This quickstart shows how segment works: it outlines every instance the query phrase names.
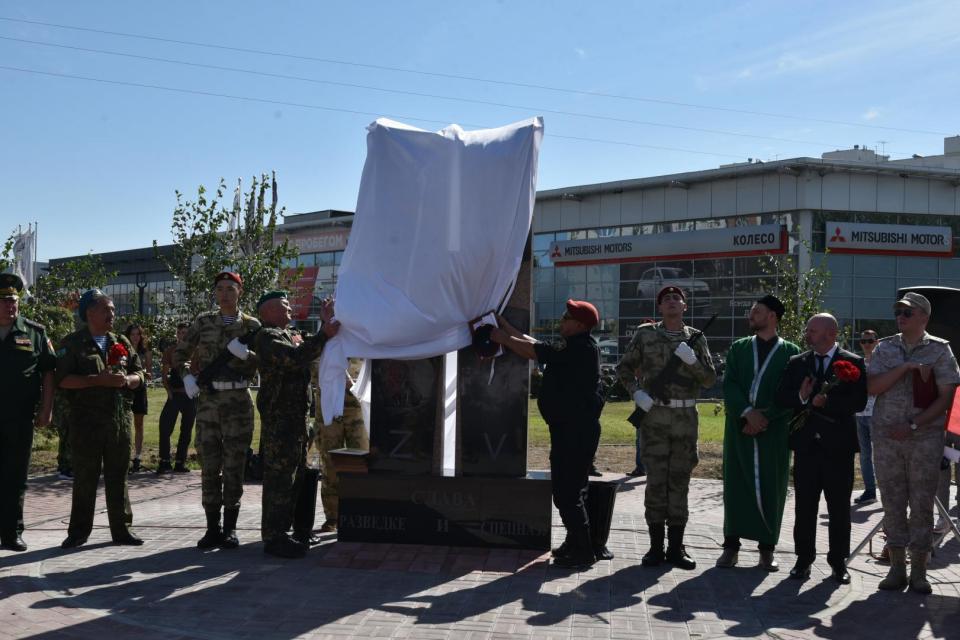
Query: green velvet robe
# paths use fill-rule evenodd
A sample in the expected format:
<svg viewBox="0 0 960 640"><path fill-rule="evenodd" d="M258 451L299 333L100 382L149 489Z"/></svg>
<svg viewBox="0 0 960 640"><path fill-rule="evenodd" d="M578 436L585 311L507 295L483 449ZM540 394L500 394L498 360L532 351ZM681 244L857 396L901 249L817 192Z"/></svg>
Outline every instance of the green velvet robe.
<svg viewBox="0 0 960 640"><path fill-rule="evenodd" d="M773 403L777 388L789 358L801 352L798 346L781 339L768 356L766 363L760 363L760 377L753 400L751 394L756 374L754 337L739 340L732 344L727 356L724 383L725 422L723 460L724 498L724 534L774 545L778 543L789 478L790 452L788 444L789 422L792 412ZM754 437L742 433L744 421L740 416L748 406L763 410L769 422L767 429Z"/></svg>

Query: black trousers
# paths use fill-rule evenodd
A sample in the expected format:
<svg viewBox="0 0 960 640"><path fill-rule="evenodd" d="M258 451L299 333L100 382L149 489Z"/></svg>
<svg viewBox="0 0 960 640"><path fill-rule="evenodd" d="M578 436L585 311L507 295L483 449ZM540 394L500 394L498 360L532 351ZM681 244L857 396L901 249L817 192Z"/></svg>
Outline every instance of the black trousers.
<svg viewBox="0 0 960 640"><path fill-rule="evenodd" d="M829 519L829 548L827 556L828 563L832 566L842 565L849 554L851 533L850 504L854 478L854 453L840 454L815 450L795 453L793 474L795 487L795 516L794 535L795 551L799 561L812 562L816 555L816 536L821 492L825 495Z"/></svg>
<svg viewBox="0 0 960 640"><path fill-rule="evenodd" d="M24 529L23 518L24 498L27 486L27 476L34 432L32 415L22 418L0 418L0 534L4 540L11 540Z"/></svg>
<svg viewBox="0 0 960 640"><path fill-rule="evenodd" d="M550 464L553 501L567 530L577 530L588 526L589 521L585 504L590 470L599 441L600 431L599 421L595 420L591 422L568 422L548 424L551 437Z"/></svg>
<svg viewBox="0 0 960 640"><path fill-rule="evenodd" d="M185 462L197 413L196 401L187 397L186 393L173 392L164 404L159 419L159 456L161 460L170 461L170 441L178 415L182 416L180 431L176 451L176 462Z"/></svg>

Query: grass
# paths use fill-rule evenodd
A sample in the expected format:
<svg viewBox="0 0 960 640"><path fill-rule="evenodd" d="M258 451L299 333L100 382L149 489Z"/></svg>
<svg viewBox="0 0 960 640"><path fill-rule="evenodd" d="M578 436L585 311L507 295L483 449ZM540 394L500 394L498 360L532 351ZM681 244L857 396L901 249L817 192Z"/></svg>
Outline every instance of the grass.
<svg viewBox="0 0 960 640"><path fill-rule="evenodd" d="M607 403L601 418L601 446L635 446L635 429L626 420L633 408L633 403L627 402ZM148 388L149 411L144 420L144 440L142 456L143 464L152 469L157 463L159 448L159 415L166 398L165 391L159 387ZM57 469L56 459L58 444L58 438L55 430L47 429L37 432L34 443L34 452L31 462L31 473L48 473ZM723 431L723 416L722 411L717 415L714 410L715 403L700 403L700 439L703 444L722 443ZM530 449L546 449L549 445L549 435L547 427L537 408L536 399L531 399L529 405L529 423L528 441ZM253 441L255 450L259 441L260 429L259 413L255 411L255 426ZM195 458L195 451L191 449L189 467L198 468ZM179 427L179 420L172 439L172 447L175 448Z"/></svg>

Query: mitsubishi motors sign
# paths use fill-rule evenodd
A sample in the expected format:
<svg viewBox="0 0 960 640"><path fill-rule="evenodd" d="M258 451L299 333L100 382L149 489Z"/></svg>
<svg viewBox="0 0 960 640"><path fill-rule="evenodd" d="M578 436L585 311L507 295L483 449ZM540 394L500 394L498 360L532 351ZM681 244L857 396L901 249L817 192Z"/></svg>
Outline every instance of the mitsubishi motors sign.
<svg viewBox="0 0 960 640"><path fill-rule="evenodd" d="M554 242L550 245L549 257L556 267L591 264L638 262L663 258L686 259L710 257L731 257L787 253L788 235L785 225L768 224L695 231L673 232L636 236L625 236Z"/></svg>
<svg viewBox="0 0 960 640"><path fill-rule="evenodd" d="M826 221L825 226L826 246L832 253L865 254L881 254L910 256L953 257L953 242L951 227L878 224Z"/></svg>

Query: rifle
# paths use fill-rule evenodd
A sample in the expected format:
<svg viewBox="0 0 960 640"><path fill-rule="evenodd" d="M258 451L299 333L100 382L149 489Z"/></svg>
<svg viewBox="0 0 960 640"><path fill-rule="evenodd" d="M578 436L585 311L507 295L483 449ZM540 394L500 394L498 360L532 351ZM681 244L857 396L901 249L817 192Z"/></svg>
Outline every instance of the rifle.
<svg viewBox="0 0 960 640"><path fill-rule="evenodd" d="M199 387L210 393L217 391L213 388L212 383L215 376L234 357L225 347L222 352L201 371L196 376L196 380ZM260 328L256 328L237 338L239 342L248 346L252 343Z"/></svg>
<svg viewBox="0 0 960 640"><path fill-rule="evenodd" d="M649 394L652 398L661 402L669 401L666 390L667 385L676 380L676 375L682 362L674 352L665 366L649 384ZM688 346L693 347L709 328L716 318L718 314L713 314L704 325L701 330L694 330L690 338L685 341ZM639 429L643 419L647 412L637 406L627 419L634 427Z"/></svg>

